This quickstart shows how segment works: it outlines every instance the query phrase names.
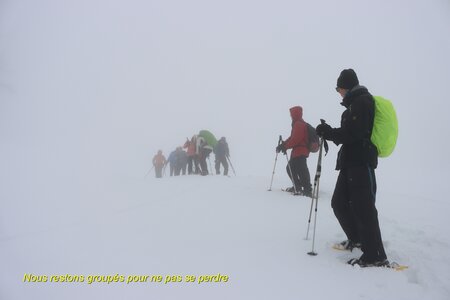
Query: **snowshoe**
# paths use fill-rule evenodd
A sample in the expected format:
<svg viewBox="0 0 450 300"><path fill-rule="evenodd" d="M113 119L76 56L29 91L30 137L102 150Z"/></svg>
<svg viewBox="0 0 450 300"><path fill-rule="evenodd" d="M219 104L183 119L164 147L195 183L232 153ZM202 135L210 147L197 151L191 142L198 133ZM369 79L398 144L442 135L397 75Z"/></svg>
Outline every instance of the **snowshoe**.
<svg viewBox="0 0 450 300"><path fill-rule="evenodd" d="M312 198L312 191L305 191L302 193L304 194L302 195L307 197Z"/></svg>
<svg viewBox="0 0 450 300"><path fill-rule="evenodd" d="M294 187L289 187L285 189L284 190L284 191L292 193L295 193Z"/></svg>
<svg viewBox="0 0 450 300"><path fill-rule="evenodd" d="M334 244L332 247L333 249L345 251L350 251L350 252L355 248L361 248L361 243L357 242L354 242L349 240L345 240L340 243Z"/></svg>
<svg viewBox="0 0 450 300"><path fill-rule="evenodd" d="M383 259L371 262L368 262L360 258L359 259L353 258L354 259L350 259L347 263L353 266L357 265L362 268L369 267L390 267L390 264L388 260L387 259Z"/></svg>

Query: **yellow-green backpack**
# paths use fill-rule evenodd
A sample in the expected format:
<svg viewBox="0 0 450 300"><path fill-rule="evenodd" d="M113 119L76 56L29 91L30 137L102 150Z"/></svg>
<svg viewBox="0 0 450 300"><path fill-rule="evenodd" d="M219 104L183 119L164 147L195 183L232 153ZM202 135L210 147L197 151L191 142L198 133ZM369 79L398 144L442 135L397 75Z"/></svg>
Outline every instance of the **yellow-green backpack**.
<svg viewBox="0 0 450 300"><path fill-rule="evenodd" d="M375 104L375 114L374 121L371 138L372 143L377 147L378 155L380 157L388 157L393 151L395 147L397 141L398 133L398 122L395 110L392 104L392 102L380 96L373 96Z"/></svg>

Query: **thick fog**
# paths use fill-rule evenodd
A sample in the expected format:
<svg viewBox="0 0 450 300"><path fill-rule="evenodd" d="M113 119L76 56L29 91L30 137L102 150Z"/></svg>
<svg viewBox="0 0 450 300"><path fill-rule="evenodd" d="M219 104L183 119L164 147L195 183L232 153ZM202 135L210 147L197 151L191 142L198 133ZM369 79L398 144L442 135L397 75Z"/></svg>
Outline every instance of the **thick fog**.
<svg viewBox="0 0 450 300"><path fill-rule="evenodd" d="M173 295L186 298L193 294L234 299L239 295L247 299L304 293L333 297L342 284L338 278L351 278L358 298L397 293L405 297L434 298L448 295L447 225L448 143L450 101L446 88L450 86L450 0L313 1L109 0L0 0L0 258L0 298L47 299L86 295L121 297L125 295ZM319 260L311 261L302 253L306 241L298 241L301 220L309 208L303 196L294 199L285 193L266 193L272 173L278 136L289 137L291 126L289 107L302 105L306 121L316 126L321 118L337 128L344 108L335 90L338 74L345 68L353 68L368 91L392 100L400 122L397 148L389 158L380 159L377 171L378 194L377 205L390 259L411 265L412 272L403 277L385 273L370 278L343 268L335 254L326 254L327 243L341 238L329 202L337 173L334 168L338 148L331 144L330 153L322 161ZM27 284L21 280L24 273L48 274L81 273L184 272L230 272L234 284L221 289L161 290L122 289L117 285L75 286ZM156 179L145 175L158 148L166 155L204 128L227 140L237 177L183 177ZM289 181L285 172L286 158L279 155L274 189ZM310 173L314 175L317 153L308 160Z"/></svg>
<svg viewBox="0 0 450 300"><path fill-rule="evenodd" d="M300 104L304 109L304 119L315 126L321 117L337 127L343 108L335 88L337 76L343 68L355 68L362 85L367 86L372 93L392 100L397 111L400 131L397 149L391 157L380 161L379 174L392 173L401 182L418 186L424 194L434 175L450 166L446 153L449 128L447 116L450 107L446 89L450 84L450 2L445 0L423 1L162 1L22 1L2 0L0 4L0 121L2 201L22 201L31 195L52 193L54 189L76 193L107 178L142 178L151 166L151 159L159 148L167 154L201 129L208 129L218 137L225 136L229 142L232 161L239 175L271 175L278 135L288 136L290 132L289 107ZM324 167L333 177L336 147L332 147ZM309 167L314 169L315 155Z"/></svg>

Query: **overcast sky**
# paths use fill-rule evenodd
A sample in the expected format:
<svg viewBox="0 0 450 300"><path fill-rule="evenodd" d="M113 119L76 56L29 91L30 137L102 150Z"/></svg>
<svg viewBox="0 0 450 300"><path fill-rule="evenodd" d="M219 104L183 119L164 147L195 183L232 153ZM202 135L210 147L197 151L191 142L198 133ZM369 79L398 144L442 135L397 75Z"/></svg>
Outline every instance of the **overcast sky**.
<svg viewBox="0 0 450 300"><path fill-rule="evenodd" d="M145 174L156 151L161 148L166 154L201 129L210 129L217 137L226 136L230 144L233 163L240 174L270 175L278 134L288 137L290 130L289 107L303 105L305 120L316 126L322 117L334 126L338 126L343 107L335 90L336 79L343 68L354 68L363 84L374 94L391 99L397 109L400 131L398 146L392 157L382 162L386 170L403 168L407 163L420 170L432 171L450 166L447 150L449 100L446 88L450 86L450 1L441 0L419 1L384 0L380 1L234 1L118 1L2 0L0 7L0 133L3 182L12 183L26 175L53 179L65 175L87 180L86 175L116 174L133 177ZM330 173L334 166L336 149L327 160Z"/></svg>

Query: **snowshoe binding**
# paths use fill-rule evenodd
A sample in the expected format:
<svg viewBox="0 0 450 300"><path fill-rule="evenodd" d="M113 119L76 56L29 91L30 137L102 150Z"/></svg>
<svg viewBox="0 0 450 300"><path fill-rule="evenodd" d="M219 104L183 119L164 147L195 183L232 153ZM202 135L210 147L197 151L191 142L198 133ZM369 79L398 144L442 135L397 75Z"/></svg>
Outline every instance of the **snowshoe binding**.
<svg viewBox="0 0 450 300"><path fill-rule="evenodd" d="M361 248L361 243L357 242L354 242L350 240L345 240L340 243L334 244L332 247L333 249L338 250L344 251L348 251L352 252L354 248Z"/></svg>

